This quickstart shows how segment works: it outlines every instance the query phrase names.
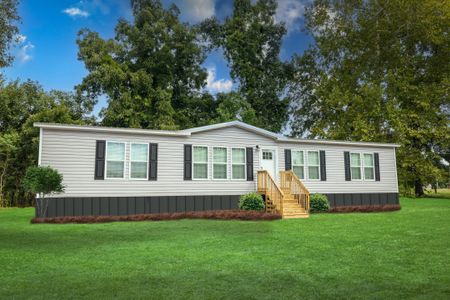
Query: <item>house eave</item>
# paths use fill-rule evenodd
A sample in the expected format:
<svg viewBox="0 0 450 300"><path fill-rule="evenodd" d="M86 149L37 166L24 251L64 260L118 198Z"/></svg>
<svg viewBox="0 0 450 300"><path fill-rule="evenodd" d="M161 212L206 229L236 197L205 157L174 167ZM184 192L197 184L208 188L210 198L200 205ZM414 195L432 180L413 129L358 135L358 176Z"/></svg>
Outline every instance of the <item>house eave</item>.
<svg viewBox="0 0 450 300"><path fill-rule="evenodd" d="M292 143L315 144L333 145L356 146L376 147L391 148L397 148L401 146L398 144L383 143L371 142L358 142L350 141L330 140L308 139L302 139L283 137L278 138L279 143L280 142Z"/></svg>
<svg viewBox="0 0 450 300"><path fill-rule="evenodd" d="M130 134L149 135L172 136L188 137L190 134L189 132L179 131L155 130L142 129L128 128L120 128L97 126L72 125L70 124L44 123L37 122L33 126L36 127L46 129L66 130L77 131L105 132L108 133L123 133Z"/></svg>

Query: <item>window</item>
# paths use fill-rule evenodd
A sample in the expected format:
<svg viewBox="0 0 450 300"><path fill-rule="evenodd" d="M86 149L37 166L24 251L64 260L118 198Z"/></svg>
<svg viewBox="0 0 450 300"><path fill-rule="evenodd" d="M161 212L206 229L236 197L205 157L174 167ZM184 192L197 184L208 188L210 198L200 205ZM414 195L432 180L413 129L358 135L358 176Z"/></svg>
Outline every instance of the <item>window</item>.
<svg viewBox="0 0 450 300"><path fill-rule="evenodd" d="M142 144L132 143L131 146L130 169L130 179L147 179L148 167L148 150L149 144Z"/></svg>
<svg viewBox="0 0 450 300"><path fill-rule="evenodd" d="M208 177L208 147L204 146L193 146L193 179L207 179Z"/></svg>
<svg viewBox="0 0 450 300"><path fill-rule="evenodd" d="M221 147L214 147L213 150L213 178L216 179L227 179L227 148Z"/></svg>
<svg viewBox="0 0 450 300"><path fill-rule="evenodd" d="M106 178L124 178L125 151L125 143L113 142L107 142L106 161Z"/></svg>
<svg viewBox="0 0 450 300"><path fill-rule="evenodd" d="M296 175L298 178L303 179L305 178L304 173L304 152L302 151L292 151L292 167L293 171Z"/></svg>
<svg viewBox="0 0 450 300"><path fill-rule="evenodd" d="M317 151L308 151L308 178L311 179L316 180L320 178L320 167L319 152Z"/></svg>
<svg viewBox="0 0 450 300"><path fill-rule="evenodd" d="M375 176L374 175L374 156L373 154L365 153L364 156L364 179L367 180L374 180Z"/></svg>
<svg viewBox="0 0 450 300"><path fill-rule="evenodd" d="M361 168L361 158L359 153L351 153L350 156L351 177L352 180L360 180L362 179Z"/></svg>
<svg viewBox="0 0 450 300"><path fill-rule="evenodd" d="M262 159L267 160L272 160L273 158L273 152L269 151L263 151L262 154Z"/></svg>
<svg viewBox="0 0 450 300"><path fill-rule="evenodd" d="M246 158L245 149L241 148L232 148L232 179L245 179L246 167Z"/></svg>

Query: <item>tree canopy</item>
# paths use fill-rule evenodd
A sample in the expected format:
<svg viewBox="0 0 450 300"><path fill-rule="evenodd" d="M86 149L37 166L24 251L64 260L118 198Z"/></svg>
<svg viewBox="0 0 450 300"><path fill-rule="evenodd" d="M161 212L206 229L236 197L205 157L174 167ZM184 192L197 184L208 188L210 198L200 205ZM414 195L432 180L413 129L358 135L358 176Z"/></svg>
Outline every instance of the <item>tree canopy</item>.
<svg viewBox="0 0 450 300"><path fill-rule="evenodd" d="M0 81L0 168L1 175L0 190L0 200L2 206L16 205L20 206L31 205L35 195L26 192L23 187L22 182L27 167L37 164L39 129L32 126L34 122L52 122L70 124L90 123L94 121L90 114L92 106L89 100L69 92L55 91L45 92L37 82L29 81L23 82L15 81L7 83Z"/></svg>
<svg viewBox="0 0 450 300"><path fill-rule="evenodd" d="M280 53L283 37L286 33L285 24L275 22L275 16L277 5L276 0L258 0L253 4L251 0L235 0L232 14L222 24L215 18L204 21L201 26L212 46L222 49L231 69L231 77L239 83L239 92L242 96L251 106L255 112L254 124L272 131L279 132L286 123L288 115L287 109L289 104L284 92L290 75L290 64L280 60Z"/></svg>
<svg viewBox="0 0 450 300"><path fill-rule="evenodd" d="M423 183L429 183L439 177L441 159L449 150L450 137L449 133L450 39L449 31L450 17L450 6L440 0L384 1L359 1L317 0L306 10L306 28L316 41L303 55L295 58L295 80L291 82L290 95L292 102L292 119L291 126L293 134L336 139L393 142L402 144L397 155L401 181L406 184L414 183L417 195L421 195Z"/></svg>
<svg viewBox="0 0 450 300"><path fill-rule="evenodd" d="M13 59L9 52L10 47L11 43L15 41L17 37L18 30L17 23L20 19L17 12L17 0L0 0L0 68L4 67L9 66Z"/></svg>
<svg viewBox="0 0 450 300"><path fill-rule="evenodd" d="M166 129L175 129L207 124L211 118L213 103L213 98L201 91L206 83L207 73L201 65L205 59L204 49L199 45L197 31L192 26L180 22L178 9L174 4L166 10L158 0L133 0L132 4L134 21L119 20L115 30L115 38L106 40L101 38L98 33L85 29L80 32L77 42L79 46L79 59L83 61L89 73L77 88L79 92L84 93L93 99L103 94L107 96L108 106L102 110L103 124L113 126Z"/></svg>

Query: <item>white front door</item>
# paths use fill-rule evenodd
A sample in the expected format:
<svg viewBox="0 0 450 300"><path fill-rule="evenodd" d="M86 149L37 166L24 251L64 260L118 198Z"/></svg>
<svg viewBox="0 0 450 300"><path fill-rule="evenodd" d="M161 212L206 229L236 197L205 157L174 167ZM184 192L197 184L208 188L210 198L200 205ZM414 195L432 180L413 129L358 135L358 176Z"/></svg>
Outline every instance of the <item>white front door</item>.
<svg viewBox="0 0 450 300"><path fill-rule="evenodd" d="M273 178L276 179L276 154L275 150L269 149L262 149L261 152L261 169L266 170L270 173Z"/></svg>

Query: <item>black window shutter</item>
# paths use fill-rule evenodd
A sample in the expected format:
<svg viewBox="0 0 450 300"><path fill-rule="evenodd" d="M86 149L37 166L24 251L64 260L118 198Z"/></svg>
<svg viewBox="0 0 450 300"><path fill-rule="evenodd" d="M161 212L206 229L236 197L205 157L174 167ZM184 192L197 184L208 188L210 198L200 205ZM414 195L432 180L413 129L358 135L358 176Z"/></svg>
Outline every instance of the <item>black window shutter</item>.
<svg viewBox="0 0 450 300"><path fill-rule="evenodd" d="M375 173L375 179L376 181L380 181L380 174L379 157L379 153L374 153L374 157Z"/></svg>
<svg viewBox="0 0 450 300"><path fill-rule="evenodd" d="M186 144L184 146L184 180L192 180L192 145Z"/></svg>
<svg viewBox="0 0 450 300"><path fill-rule="evenodd" d="M158 144L154 143L150 143L149 146L149 168L148 172L149 172L148 180L153 180L151 181L157 180L157 170L158 150Z"/></svg>
<svg viewBox="0 0 450 300"><path fill-rule="evenodd" d="M251 147L247 147L246 150L246 165L247 177L247 181L252 181L254 180L253 167L253 148Z"/></svg>
<svg viewBox="0 0 450 300"><path fill-rule="evenodd" d="M350 161L350 153L348 152L344 152L344 157L345 175L345 180L347 181L351 181Z"/></svg>
<svg viewBox="0 0 450 300"><path fill-rule="evenodd" d="M94 179L97 180L104 180L105 166L105 151L106 141L102 140L97 140L96 143L95 165L95 170Z"/></svg>
<svg viewBox="0 0 450 300"><path fill-rule="evenodd" d="M285 149L285 170L291 170L292 168L291 153L291 149Z"/></svg>
<svg viewBox="0 0 450 300"><path fill-rule="evenodd" d="M327 180L326 171L326 157L325 152L324 150L320 150L320 177L321 181L325 181Z"/></svg>

